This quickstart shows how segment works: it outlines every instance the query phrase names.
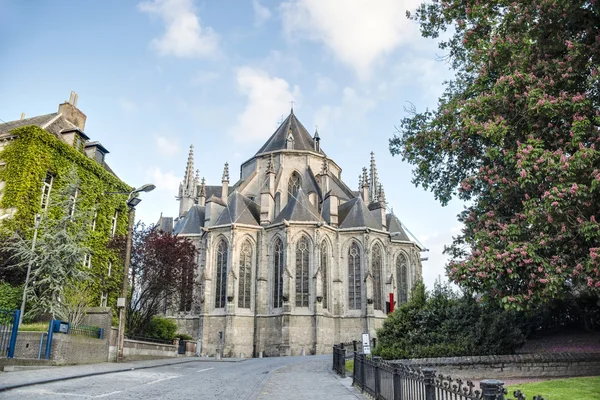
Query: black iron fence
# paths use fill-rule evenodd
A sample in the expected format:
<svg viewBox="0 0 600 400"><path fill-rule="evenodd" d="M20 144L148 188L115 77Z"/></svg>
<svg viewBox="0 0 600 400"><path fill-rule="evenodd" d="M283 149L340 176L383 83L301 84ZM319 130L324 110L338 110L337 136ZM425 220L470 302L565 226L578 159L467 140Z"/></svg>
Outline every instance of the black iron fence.
<svg viewBox="0 0 600 400"><path fill-rule="evenodd" d="M346 375L345 362L346 364L346 350L343 345L334 345L333 350L333 370L339 374L340 376L345 377Z"/></svg>
<svg viewBox="0 0 600 400"><path fill-rule="evenodd" d="M377 400L511 400L505 397L507 392L502 381L496 380L483 380L479 382L480 389L475 389L475 384L471 381L464 381L460 379L453 379L449 376L436 375L435 370L431 368L415 368L402 364L391 364L383 361L378 357L369 358L364 354L356 352L354 355L353 384ZM341 375L345 377L345 363L341 364L344 350L340 345L334 346L333 369ZM524 395L518 391L513 394L515 400L526 400ZM545 400L540 396L535 396L532 400Z"/></svg>
<svg viewBox="0 0 600 400"><path fill-rule="evenodd" d="M87 336L92 338L103 339L104 333L102 328L93 326L81 325L71 325L68 330L68 334L73 335Z"/></svg>

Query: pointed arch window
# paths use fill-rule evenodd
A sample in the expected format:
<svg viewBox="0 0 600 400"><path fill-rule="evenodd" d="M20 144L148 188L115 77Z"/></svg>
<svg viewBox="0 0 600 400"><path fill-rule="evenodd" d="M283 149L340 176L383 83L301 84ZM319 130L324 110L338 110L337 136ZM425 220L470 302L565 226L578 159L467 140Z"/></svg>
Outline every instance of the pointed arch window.
<svg viewBox="0 0 600 400"><path fill-rule="evenodd" d="M247 239L242 246L240 255L239 274L238 303L238 308L250 308L252 273L252 244Z"/></svg>
<svg viewBox="0 0 600 400"><path fill-rule="evenodd" d="M323 309L328 309L328 248L327 244L324 240L321 245L321 253L320 251L321 259L321 263L322 283Z"/></svg>
<svg viewBox="0 0 600 400"><path fill-rule="evenodd" d="M296 307L308 307L309 301L309 244L307 238L303 236L298 242L296 250Z"/></svg>
<svg viewBox="0 0 600 400"><path fill-rule="evenodd" d="M362 286L361 288L360 270L361 258L360 249L355 241L353 242L348 251L348 288L349 310L361 310L361 294Z"/></svg>
<svg viewBox="0 0 600 400"><path fill-rule="evenodd" d="M218 245L217 249L216 272L216 280L215 303L215 308L224 308L226 303L227 277L227 269L228 249L226 241L223 239L221 239Z"/></svg>
<svg viewBox="0 0 600 400"><path fill-rule="evenodd" d="M288 196L291 197L295 197L297 194L301 186L301 179L300 175L296 172L293 172L288 182Z"/></svg>
<svg viewBox="0 0 600 400"><path fill-rule="evenodd" d="M405 255L402 254L398 256L396 263L397 289L398 287L398 299L400 304L406 303L408 298L408 292L407 271L408 267L407 264L407 260Z"/></svg>
<svg viewBox="0 0 600 400"><path fill-rule="evenodd" d="M277 239L274 246L273 283L273 308L281 308L283 300L283 260L284 255L283 244L281 239Z"/></svg>
<svg viewBox="0 0 600 400"><path fill-rule="evenodd" d="M376 245L373 249L372 258L373 289L373 299L374 309L383 311L382 292L382 250L380 245Z"/></svg>

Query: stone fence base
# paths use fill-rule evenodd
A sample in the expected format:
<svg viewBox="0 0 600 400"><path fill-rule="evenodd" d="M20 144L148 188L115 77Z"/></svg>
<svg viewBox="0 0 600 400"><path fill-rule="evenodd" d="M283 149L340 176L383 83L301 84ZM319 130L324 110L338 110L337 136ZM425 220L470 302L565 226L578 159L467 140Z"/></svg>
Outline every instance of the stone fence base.
<svg viewBox="0 0 600 400"><path fill-rule="evenodd" d="M389 363L399 363L419 367L430 367L435 369L437 374L451 375L457 378L480 380L490 378L501 379L532 377L567 377L600 375L600 353L559 353L555 354L528 354L493 356L454 357L394 360Z"/></svg>

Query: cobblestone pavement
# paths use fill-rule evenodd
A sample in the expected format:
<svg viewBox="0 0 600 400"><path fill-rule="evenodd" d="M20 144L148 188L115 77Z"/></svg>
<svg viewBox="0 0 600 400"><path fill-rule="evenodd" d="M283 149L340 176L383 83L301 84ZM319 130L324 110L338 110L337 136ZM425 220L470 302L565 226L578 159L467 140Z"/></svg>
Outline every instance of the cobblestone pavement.
<svg viewBox="0 0 600 400"><path fill-rule="evenodd" d="M290 357L251 359L242 362L230 363L203 361L193 361L156 367L147 369L139 369L85 377L24 387L0 392L0 399L13 400L20 399L45 400L68 399L158 399L162 400L205 399L232 399L236 400L249 399L363 399L359 392L350 386L351 378L341 379L330 372L331 355L321 356ZM36 374L36 371L2 373L0 379L11 374Z"/></svg>

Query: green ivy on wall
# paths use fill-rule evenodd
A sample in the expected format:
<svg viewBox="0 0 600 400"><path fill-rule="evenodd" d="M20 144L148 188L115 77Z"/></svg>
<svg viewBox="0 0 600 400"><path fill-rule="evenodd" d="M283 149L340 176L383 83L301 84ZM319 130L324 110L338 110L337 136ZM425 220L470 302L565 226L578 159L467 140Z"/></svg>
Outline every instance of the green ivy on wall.
<svg viewBox="0 0 600 400"><path fill-rule="evenodd" d="M50 133L36 126L27 126L10 131L16 136L0 153L0 158L5 164L4 168L0 168L0 180L6 183L0 195L0 209L16 209L15 217L2 220L2 227L9 232L19 231L31 237L33 230L34 214L42 213L41 204L42 185L48 171L54 176L50 197L57 190L66 185L65 179L74 168L80 181L76 203L76 208L89 211L92 216L95 210L97 214L95 228L83 245L91 249L91 270L93 278L86 284L91 290L96 306L100 304L100 299L103 292L108 292L108 306L115 307L117 298L120 294L123 264L116 251L107 247L111 239L112 220L116 210L118 214L115 235L127 235L128 217L126 202L127 196L106 194L108 192L128 192L133 189L120 180L82 152L66 144ZM45 218L56 218L55 210L49 210L43 214ZM109 277L109 266L112 262L111 272Z"/></svg>

